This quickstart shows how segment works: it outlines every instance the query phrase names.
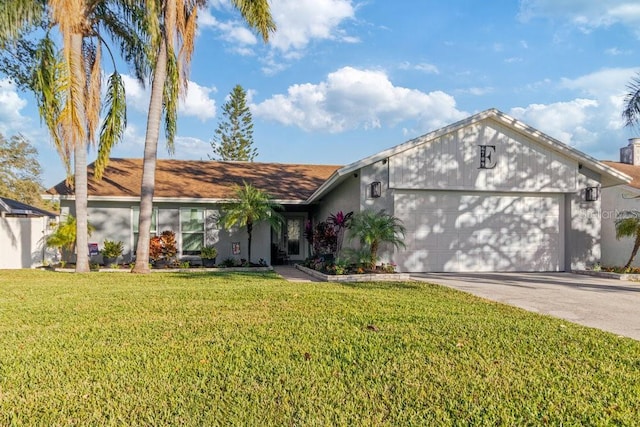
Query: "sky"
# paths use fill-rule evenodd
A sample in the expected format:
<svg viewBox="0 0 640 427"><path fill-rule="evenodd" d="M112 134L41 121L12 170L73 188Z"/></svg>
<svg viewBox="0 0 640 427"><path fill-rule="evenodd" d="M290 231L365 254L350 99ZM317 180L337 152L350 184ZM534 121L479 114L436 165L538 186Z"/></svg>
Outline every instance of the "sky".
<svg viewBox="0 0 640 427"><path fill-rule="evenodd" d="M640 2L625 0L396 0L270 0L271 10L278 29L267 44L249 30L226 0L214 0L201 12L188 92L180 105L175 155L170 156L160 140L159 158L206 159L213 154L210 142L222 116L221 108L236 83L247 91L254 124L254 143L258 150L256 161L345 165L490 108L496 108L553 137L598 159L618 160L619 150L631 137L640 136L640 129L626 128L620 114L629 83L640 70ZM32 95L20 91L7 79L0 75L0 132L6 137L22 133L38 150L45 188L64 180L64 169L41 122ZM141 158L143 151L150 88L139 86L130 69L119 67L125 79L128 109L128 124L123 141L112 150L112 157ZM96 149L89 150L89 161L95 159Z"/></svg>

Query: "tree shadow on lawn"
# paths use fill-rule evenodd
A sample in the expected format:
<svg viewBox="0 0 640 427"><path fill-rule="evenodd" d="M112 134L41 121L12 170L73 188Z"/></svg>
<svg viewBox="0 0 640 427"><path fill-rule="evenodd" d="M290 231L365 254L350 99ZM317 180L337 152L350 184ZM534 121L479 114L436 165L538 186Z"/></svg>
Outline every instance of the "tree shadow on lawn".
<svg viewBox="0 0 640 427"><path fill-rule="evenodd" d="M174 276L182 279L197 280L201 280L204 278L239 280L243 278L249 279L281 279L280 276L273 272L258 271L254 272L236 272L228 271L230 272L220 271L196 271L192 272L180 272L168 273Z"/></svg>
<svg viewBox="0 0 640 427"><path fill-rule="evenodd" d="M361 282L333 282L329 281L329 283L355 289L365 289L388 290L400 290L404 289L417 290L424 289L427 284L422 282L407 281L389 282L383 281Z"/></svg>

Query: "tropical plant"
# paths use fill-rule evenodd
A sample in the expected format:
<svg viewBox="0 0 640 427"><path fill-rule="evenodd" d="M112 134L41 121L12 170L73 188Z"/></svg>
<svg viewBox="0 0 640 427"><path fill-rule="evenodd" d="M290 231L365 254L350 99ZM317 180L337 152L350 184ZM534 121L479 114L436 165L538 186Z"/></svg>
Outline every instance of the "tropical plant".
<svg viewBox="0 0 640 427"><path fill-rule="evenodd" d="M160 261L167 261L169 262L174 261L177 254L177 246L175 232L168 230L164 230L159 236L155 236L150 239L150 259L155 262Z"/></svg>
<svg viewBox="0 0 640 427"><path fill-rule="evenodd" d="M634 210L629 211L623 211L618 214L615 221L616 237L618 239L625 237L634 237L634 242L630 258L622 269L626 270L630 267L640 248L640 211Z"/></svg>
<svg viewBox="0 0 640 427"><path fill-rule="evenodd" d="M313 230L312 237L312 245L315 256L331 254L335 254L337 250L337 238L336 229L325 221L317 223Z"/></svg>
<svg viewBox="0 0 640 427"><path fill-rule="evenodd" d="M114 241L105 239L103 243L103 247L100 251L100 253L103 257L103 259L107 259L114 260L121 256L124 250L124 245L122 241Z"/></svg>
<svg viewBox="0 0 640 427"><path fill-rule="evenodd" d="M200 255L202 259L214 259L217 257L218 251L214 246L203 246L201 250L201 255Z"/></svg>
<svg viewBox="0 0 640 427"><path fill-rule="evenodd" d="M344 236L345 230L349 228L353 215L352 211L346 214L343 213L343 211L339 211L335 214L330 214L326 222L333 227L336 233L336 249L335 253L337 257L341 252Z"/></svg>
<svg viewBox="0 0 640 427"><path fill-rule="evenodd" d="M58 248L62 255L62 257L65 261L69 259L76 249L77 240L76 236L77 226L77 222L75 217L71 215L67 215L65 220L59 223L55 230L46 239L46 246L51 247ZM95 228L89 223L87 226L87 235L91 235Z"/></svg>
<svg viewBox="0 0 640 427"><path fill-rule="evenodd" d="M87 169L87 144L94 144L97 138L97 127L101 117L102 47L105 43L106 34L119 45L126 59L137 66L141 64L139 51L145 47L136 37L134 20L142 14L134 1L116 0L91 1L28 0L24 1L7 1L0 3L0 44L6 44L24 37L34 26L49 20L48 27L56 27L62 47L59 53L49 31L40 31L44 35L34 48L33 65L27 85L34 92L40 115L47 126L70 177L70 163L72 157L74 166L73 180L75 199L77 254L76 272L89 272L88 236L86 230L88 222L87 201L88 182ZM98 179L106 166L111 147L121 139L126 123L126 106L123 81L116 70L109 76L102 126L99 135L98 158L95 163L94 173ZM111 57L114 70L116 61Z"/></svg>
<svg viewBox="0 0 640 427"><path fill-rule="evenodd" d="M252 233L254 225L263 221L267 221L274 230L278 231L282 225L284 220L281 214L276 211L283 209L280 205L274 202L268 194L244 181L243 186L236 186L234 189L234 197L235 201L224 205L221 221L224 227L228 229L236 226L245 227L248 235L248 261L251 262L251 255Z"/></svg>
<svg viewBox="0 0 640 427"><path fill-rule="evenodd" d="M382 243L389 243L396 247L405 247L403 240L406 230L399 219L387 213L383 210L376 212L369 210L363 210L353 216L350 227L350 239L358 238L361 245L369 250L369 259L368 268L374 270L378 259L378 252L379 248Z"/></svg>
<svg viewBox="0 0 640 427"><path fill-rule="evenodd" d="M246 102L246 92L241 85L236 85L230 94L227 102L222 106L223 118L219 123L218 127L210 144L213 150L214 156L209 156L210 159L217 159L225 161L253 161L257 154L257 149L253 145L253 125L251 112Z"/></svg>
<svg viewBox="0 0 640 427"><path fill-rule="evenodd" d="M152 66L151 78L152 82L144 150L139 222L139 235L136 264L132 271L136 273L148 273L149 242L152 213L152 204L155 186L155 172L159 131L164 112L165 131L168 150L172 154L177 122L177 108L179 95L185 95L187 84L188 70L196 36L198 8L206 5L206 0L148 0L146 4L148 9L146 26L151 36L149 48ZM247 24L258 32L266 43L270 33L276 29L271 15L268 0L231 0L231 4L238 9Z"/></svg>

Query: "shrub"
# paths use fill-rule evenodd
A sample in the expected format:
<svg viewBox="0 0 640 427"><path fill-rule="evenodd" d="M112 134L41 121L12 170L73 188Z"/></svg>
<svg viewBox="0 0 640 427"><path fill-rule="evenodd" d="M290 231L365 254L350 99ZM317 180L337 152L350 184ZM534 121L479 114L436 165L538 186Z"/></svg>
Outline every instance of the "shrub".
<svg viewBox="0 0 640 427"><path fill-rule="evenodd" d="M122 241L112 241L105 238L103 245L103 247L100 252L103 257L107 259L116 259L123 254L124 247Z"/></svg>

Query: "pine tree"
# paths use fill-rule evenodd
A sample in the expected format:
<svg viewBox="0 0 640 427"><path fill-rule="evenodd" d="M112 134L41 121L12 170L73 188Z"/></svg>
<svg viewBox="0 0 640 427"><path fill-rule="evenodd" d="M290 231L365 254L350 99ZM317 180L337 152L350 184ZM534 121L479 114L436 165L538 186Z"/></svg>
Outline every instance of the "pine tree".
<svg viewBox="0 0 640 427"><path fill-rule="evenodd" d="M257 150L253 145L253 129L252 116L246 102L246 92L240 85L236 85L230 94L229 98L222 108L224 117L219 124L215 132L211 145L213 150L214 156L209 156L210 159L214 159L226 161L230 160L241 161L253 161L257 154Z"/></svg>

